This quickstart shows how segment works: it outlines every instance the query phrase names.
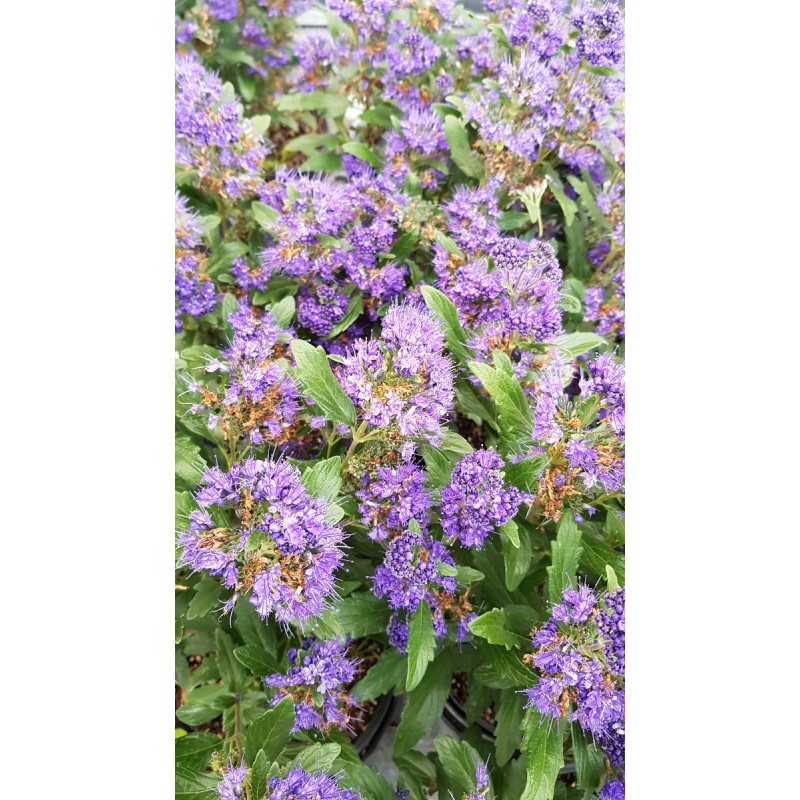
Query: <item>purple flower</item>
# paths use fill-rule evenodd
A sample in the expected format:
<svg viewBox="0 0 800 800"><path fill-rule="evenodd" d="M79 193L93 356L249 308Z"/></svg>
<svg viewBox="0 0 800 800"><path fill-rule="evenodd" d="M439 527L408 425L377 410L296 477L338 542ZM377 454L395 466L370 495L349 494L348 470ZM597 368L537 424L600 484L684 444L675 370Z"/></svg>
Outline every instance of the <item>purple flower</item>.
<svg viewBox="0 0 800 800"><path fill-rule="evenodd" d="M217 301L217 294L214 284L203 271L207 258L202 243L203 230L200 219L189 209L185 198L176 192L175 199L175 259L176 331L181 331L183 327L180 317L184 313L196 317L213 311Z"/></svg>
<svg viewBox="0 0 800 800"><path fill-rule="evenodd" d="M358 408L366 422L378 428L396 428L403 437L422 436L435 443L439 440L442 420L452 410L454 399L452 367L444 353L444 335L426 308L406 303L392 306L384 318L380 339L361 339L356 342L339 371L342 386Z"/></svg>
<svg viewBox="0 0 800 800"><path fill-rule="evenodd" d="M203 570L222 576L226 587L235 589L230 605L241 594L249 594L249 600L264 620L272 613L279 622L303 625L307 619L319 616L335 594L334 573L343 561L342 543L345 536L342 529L328 521L328 503L324 498L310 496L300 480L300 470L284 461L263 461L249 458L224 472L218 467L207 469L195 497L200 509L191 513L189 530L180 535L181 563L191 565L193 571Z"/></svg>
<svg viewBox="0 0 800 800"><path fill-rule="evenodd" d="M235 332L230 347L223 352L222 358L210 360L205 372L219 372L222 385L214 391L194 380L188 388L201 396L201 402L192 406L190 412L208 412L211 428L218 427L230 444L240 441L257 445L266 442L282 445L293 435L300 404L300 395L292 379L287 373L283 342L290 332L281 328L270 314L243 302L228 319Z"/></svg>
<svg viewBox="0 0 800 800"><path fill-rule="evenodd" d="M616 780L610 780L602 788L599 795L598 800L625 800L625 786L624 781Z"/></svg>
<svg viewBox="0 0 800 800"><path fill-rule="evenodd" d="M353 681L357 668L357 662L346 657L350 639L321 641L312 636L302 644L302 651L290 648L289 655L290 668L286 674L276 673L265 678L266 684L278 690L272 698L271 705L277 705L285 696L291 696L294 701L296 719L293 731L315 729L325 733L332 728L349 729L350 711L355 702L344 687Z"/></svg>
<svg viewBox="0 0 800 800"><path fill-rule="evenodd" d="M267 800L361 800L360 791L339 787L336 777L329 776L323 772L308 772L300 767L293 767L284 778L275 775L269 779Z"/></svg>
<svg viewBox="0 0 800 800"><path fill-rule="evenodd" d="M607 754L613 767L624 767L624 589L617 589L598 599L586 585L579 585L577 589L565 588L561 603L553 605L551 620L534 632L533 641L535 652L524 659L541 673L538 683L525 691L528 698L527 707L536 707L542 714L556 718L566 716L591 734Z"/></svg>
<svg viewBox="0 0 800 800"><path fill-rule="evenodd" d="M598 66L615 66L621 63L624 57L624 17L622 9L616 2L607 2L600 8L591 6L573 15L572 22L581 31L575 44L577 53L591 64Z"/></svg>
<svg viewBox="0 0 800 800"><path fill-rule="evenodd" d="M215 789L221 800L236 800L243 795L243 789L242 784L249 771L243 760L241 764L235 768L231 762L223 773L223 777Z"/></svg>
<svg viewBox="0 0 800 800"><path fill-rule="evenodd" d="M516 487L505 485L502 472L503 459L494 451L480 450L464 456L454 468L449 482L441 494L441 525L447 535L458 539L463 546L480 549L490 533L513 517L524 497Z"/></svg>
<svg viewBox="0 0 800 800"><path fill-rule="evenodd" d="M425 476L421 469L411 464L403 464L396 468L386 467L379 467L374 478L370 478L368 473L364 478L365 486L355 494L357 499L361 501L358 507L362 523L368 527L370 539L384 540L406 529L413 518L423 530L427 527L429 519L428 511L431 501L430 495L423 487Z"/></svg>

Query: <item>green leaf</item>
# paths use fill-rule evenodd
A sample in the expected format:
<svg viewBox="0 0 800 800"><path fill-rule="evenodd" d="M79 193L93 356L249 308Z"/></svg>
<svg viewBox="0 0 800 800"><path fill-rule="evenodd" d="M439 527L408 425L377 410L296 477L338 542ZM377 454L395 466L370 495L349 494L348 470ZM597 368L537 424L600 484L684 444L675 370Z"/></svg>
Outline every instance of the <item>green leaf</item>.
<svg viewBox="0 0 800 800"><path fill-rule="evenodd" d="M342 786L355 789L359 789L364 800L397 800L393 787L374 767L363 763L348 764L338 782Z"/></svg>
<svg viewBox="0 0 800 800"><path fill-rule="evenodd" d="M470 145L468 133L464 124L458 117L448 115L444 120L444 128L453 162L460 168L465 175L477 179L482 177L484 170L482 162L473 151Z"/></svg>
<svg viewBox="0 0 800 800"><path fill-rule="evenodd" d="M501 692L497 715L497 723L495 729L496 748L495 753L498 765L502 766L510 760L518 746L521 723L524 715L524 706L525 698L521 693L506 689Z"/></svg>
<svg viewBox="0 0 800 800"><path fill-rule="evenodd" d="M384 633L389 620L390 612L387 604L384 599L375 597L371 592L358 592L344 598L333 608L326 610L315 626L315 632L327 638L342 637L349 634L353 639L379 633Z"/></svg>
<svg viewBox="0 0 800 800"><path fill-rule="evenodd" d="M186 614L187 621L205 617L212 610L220 606L219 595L220 585L217 579L209 577L203 577L195 587L195 594L189 604Z"/></svg>
<svg viewBox="0 0 800 800"><path fill-rule="evenodd" d="M574 332L576 333L566 334L558 337L554 342L557 347L568 354L571 358L576 358L588 352L593 349L607 345L607 341L602 337L596 334L589 332Z"/></svg>
<svg viewBox="0 0 800 800"><path fill-rule="evenodd" d="M374 153L367 145L360 142L347 142L342 147L343 152L352 155L361 160L364 161L377 170L381 169L384 161Z"/></svg>
<svg viewBox="0 0 800 800"><path fill-rule="evenodd" d="M408 660L406 690L411 691L418 686L424 675L429 663L433 661L436 646L432 615L426 601L422 600L411 616L409 624L408 645Z"/></svg>
<svg viewBox="0 0 800 800"><path fill-rule="evenodd" d="M426 475L429 483L436 488L442 488L449 482L454 465L448 456L443 453L440 449L436 448L429 444L425 443L419 447L420 453L425 461L426 469Z"/></svg>
<svg viewBox="0 0 800 800"><path fill-rule="evenodd" d="M254 133L259 136L263 136L269 128L271 120L270 115L265 114L250 116L250 121L252 125Z"/></svg>
<svg viewBox="0 0 800 800"><path fill-rule="evenodd" d="M453 354L460 362L464 363L474 356L467 344L467 335L459 320L458 313L453 303L447 296L437 289L428 285L422 285L420 289L423 299L435 318L442 326L446 339L448 347Z"/></svg>
<svg viewBox="0 0 800 800"><path fill-rule="evenodd" d="M568 294L563 294L560 299L558 306L567 313L582 314L582 306L580 300L573 296Z"/></svg>
<svg viewBox="0 0 800 800"><path fill-rule="evenodd" d="M277 101L276 106L279 111L292 112L308 110L317 111L326 116L339 117L343 116L348 107L348 101L345 96L318 90L314 92L286 94L280 96Z"/></svg>
<svg viewBox="0 0 800 800"><path fill-rule="evenodd" d="M610 508L607 513L604 529L606 534L617 544L623 544L625 540L625 522L618 512Z"/></svg>
<svg viewBox="0 0 800 800"><path fill-rule="evenodd" d="M222 273L227 271L235 259L247 253L249 249L248 245L242 242L236 241L231 242L225 242L214 249L206 265L206 272L211 278L216 278Z"/></svg>
<svg viewBox="0 0 800 800"><path fill-rule="evenodd" d="M483 760L478 752L466 741L459 741L447 736L440 736L435 738L434 743L438 756L448 780L450 790L455 797L462 797L475 791L477 787L475 775L477 764Z"/></svg>
<svg viewBox="0 0 800 800"><path fill-rule="evenodd" d="M371 667L366 674L351 690L351 694L359 700L368 700L375 699L395 688L403 686L407 672L407 658L396 649L392 648L381 653L380 660Z"/></svg>
<svg viewBox="0 0 800 800"><path fill-rule="evenodd" d="M549 717L545 718L535 709L529 709L526 713L523 722L523 734L522 751L525 757L527 778L524 792L521 800L552 800L559 770L564 764L562 736L562 721L554 722Z"/></svg>
<svg viewBox="0 0 800 800"><path fill-rule="evenodd" d="M393 245L391 249L391 255L398 260L405 260L410 254L414 245L419 240L420 230L418 226L414 227L402 234Z"/></svg>
<svg viewBox="0 0 800 800"><path fill-rule="evenodd" d="M322 347L315 347L306 341L295 339L290 346L297 365L296 374L305 392L318 406L327 419L354 427L356 423L356 413L352 400L346 395L333 374L326 353Z"/></svg>
<svg viewBox="0 0 800 800"><path fill-rule="evenodd" d="M466 585L483 580L485 576L484 573L476 569L466 566L457 566L457 579L459 583Z"/></svg>
<svg viewBox="0 0 800 800"><path fill-rule="evenodd" d="M341 459L339 455L318 462L303 472L301 476L301 481L310 494L314 496L322 496L330 505L338 498L341 486Z"/></svg>
<svg viewBox="0 0 800 800"><path fill-rule="evenodd" d="M252 764L251 773L250 789L251 789L249 796L257 800L266 796L270 770L270 762L263 749L260 749L257 754Z"/></svg>
<svg viewBox="0 0 800 800"><path fill-rule="evenodd" d="M313 133L301 135L293 139L286 144L283 149L285 153L303 152L307 157L312 154L321 147L325 147L331 149L337 146L338 142L338 138L335 134L327 133Z"/></svg>
<svg viewBox="0 0 800 800"><path fill-rule="evenodd" d="M333 327L330 332L325 338L330 339L334 338L349 328L352 323L362 314L364 308L362 295L356 291L350 298L347 311L345 315L340 322Z"/></svg>
<svg viewBox="0 0 800 800"><path fill-rule="evenodd" d="M597 576L606 576L606 567L611 566L618 580L620 585L624 586L625 580L625 556L608 547L590 536L584 536L582 541L583 551L579 562Z"/></svg>
<svg viewBox="0 0 800 800"><path fill-rule="evenodd" d="M233 328L229 321L228 322L229 317L237 311L239 306L237 299L231 293L225 293L223 296L222 307L222 312L223 330L228 338L232 338L233 334Z"/></svg>
<svg viewBox="0 0 800 800"><path fill-rule="evenodd" d="M507 211L501 215L498 221L498 224L501 230L505 231L514 230L525 226L530 220L529 214L525 212Z"/></svg>
<svg viewBox="0 0 800 800"><path fill-rule="evenodd" d="M259 201L254 201L251 205L253 216L257 223L264 229L271 233L280 216L279 211Z"/></svg>
<svg viewBox="0 0 800 800"><path fill-rule="evenodd" d="M581 544L581 533L570 511L563 515L559 524L556 539L552 545L552 566L547 567L549 594L549 598L552 603L560 603L565 587L576 585L576 572L583 548Z"/></svg>
<svg viewBox="0 0 800 800"><path fill-rule="evenodd" d="M264 677L279 671L279 666L276 660L263 648L252 644L247 644L233 649L234 657L249 670L254 675L258 677Z"/></svg>
<svg viewBox="0 0 800 800"><path fill-rule="evenodd" d="M240 662L235 658L232 638L223 629L217 628L215 635L217 665L226 688L230 692L237 694L242 692L244 682L247 676Z"/></svg>
<svg viewBox="0 0 800 800"><path fill-rule="evenodd" d="M259 717L250 725L245 743L245 760L252 765L260 749L264 751L266 758L270 761L275 760L289 740L295 721L294 703L291 697L287 696Z"/></svg>
<svg viewBox="0 0 800 800"><path fill-rule="evenodd" d="M516 523L513 519L510 519L498 529L504 543L507 541L511 543L515 548L520 548L520 536L519 529Z"/></svg>
<svg viewBox="0 0 800 800"><path fill-rule="evenodd" d="M491 644L502 645L510 650L515 647L522 650L530 646L527 638L518 634L513 631L505 609L501 608L495 608L472 620L469 624L469 630L474 634L486 640Z"/></svg>
<svg viewBox="0 0 800 800"><path fill-rule="evenodd" d="M217 717L222 713L222 709L212 705L188 704L183 706L176 711L176 715L178 719L188 725L195 726L201 725L209 722Z"/></svg>
<svg viewBox="0 0 800 800"><path fill-rule="evenodd" d="M518 533L518 546L514 547L510 539L503 539L502 546L505 569L505 579L506 587L511 591L515 591L529 571L532 554L530 538L524 530Z"/></svg>
<svg viewBox="0 0 800 800"><path fill-rule="evenodd" d="M205 463L200 455L200 447L187 437L181 436L175 436L175 474L180 484L192 490L200 479Z"/></svg>
<svg viewBox="0 0 800 800"><path fill-rule="evenodd" d="M269 311L278 325L285 328L289 326L295 314L295 299L291 296L287 296L271 306Z"/></svg>
<svg viewBox="0 0 800 800"><path fill-rule="evenodd" d="M183 764L188 770L199 772L206 768L212 753L222 744L219 736L205 732L192 732L175 741L175 758L176 764Z"/></svg>
<svg viewBox="0 0 800 800"><path fill-rule="evenodd" d="M582 729L578 723L571 723L572 744L577 774L577 787L584 790L595 791L598 787L605 773L605 759L602 751L595 747L590 736Z"/></svg>
<svg viewBox="0 0 800 800"><path fill-rule="evenodd" d="M409 750L430 730L441 715L449 692L452 675L451 654L448 650L437 656L429 667L417 688L408 694L408 701L403 709L400 722L396 731L393 750L395 757Z"/></svg>
<svg viewBox="0 0 800 800"><path fill-rule="evenodd" d="M342 168L342 155L334 152L320 152L312 155L296 168L301 172L334 172Z"/></svg>
<svg viewBox="0 0 800 800"><path fill-rule="evenodd" d="M324 744L316 743L310 746L305 747L293 761L291 766L298 766L307 771L330 771L334 762L341 752L341 745L334 743L330 743Z"/></svg>
<svg viewBox="0 0 800 800"><path fill-rule="evenodd" d="M531 429L532 421L530 407L518 380L505 372L475 361L469 361L468 368L476 376L495 402L497 406L501 434L505 434L507 444L512 445L521 438L527 437Z"/></svg>
<svg viewBox="0 0 800 800"><path fill-rule="evenodd" d="M517 654L502 647L485 645L479 649L484 658L484 662L475 671L475 676L483 683L493 688L508 689L530 688L535 682L535 674L521 662Z"/></svg>
<svg viewBox="0 0 800 800"><path fill-rule="evenodd" d="M175 800L218 800L218 795L214 790L219 782L219 776L207 773L196 772L182 764L175 764Z"/></svg>
<svg viewBox="0 0 800 800"><path fill-rule="evenodd" d="M619 588L619 582L617 578L616 573L610 565L606 565L606 578L609 592L612 592Z"/></svg>

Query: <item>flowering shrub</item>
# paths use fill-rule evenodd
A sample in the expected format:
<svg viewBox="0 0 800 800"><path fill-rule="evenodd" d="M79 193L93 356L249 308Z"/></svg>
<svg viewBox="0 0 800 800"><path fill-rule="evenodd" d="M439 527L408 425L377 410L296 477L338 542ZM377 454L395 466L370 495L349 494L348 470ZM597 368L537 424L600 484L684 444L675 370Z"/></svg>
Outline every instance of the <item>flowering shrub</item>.
<svg viewBox="0 0 800 800"><path fill-rule="evenodd" d="M617 3L487 0L477 15L447 0L329 0L326 10L298 0L181 0L176 16L176 567L177 793L225 800L445 798L624 798L624 621L625 451L624 18ZM386 693L403 700L392 748L397 785L363 760L358 738ZM425 737L449 703L462 704L466 730L427 743ZM312 33L297 20L310 9L326 22Z"/></svg>

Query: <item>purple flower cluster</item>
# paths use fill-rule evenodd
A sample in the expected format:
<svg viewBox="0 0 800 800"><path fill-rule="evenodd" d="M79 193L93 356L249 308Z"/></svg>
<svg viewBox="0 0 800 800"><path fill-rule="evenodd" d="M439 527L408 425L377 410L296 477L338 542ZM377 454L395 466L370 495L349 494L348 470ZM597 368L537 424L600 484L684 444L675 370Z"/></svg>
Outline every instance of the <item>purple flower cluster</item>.
<svg viewBox="0 0 800 800"><path fill-rule="evenodd" d="M276 673L265 678L266 685L277 689L270 704L275 705L288 695L293 698L295 710L295 731L315 729L325 733L332 728L349 729L350 712L355 702L345 688L356 677L357 662L347 657L349 639L320 641L313 636L303 642L300 649L290 648L287 655L291 667L286 674Z"/></svg>
<svg viewBox="0 0 800 800"><path fill-rule="evenodd" d="M611 282L610 291L602 286L591 286L587 288L585 299L585 320L596 323L596 332L603 336L613 334L620 339L625 339L625 273L624 269L615 275Z"/></svg>
<svg viewBox="0 0 800 800"><path fill-rule="evenodd" d="M281 328L269 313L243 303L229 318L234 334L230 347L225 350L221 359L211 359L206 368L207 373L217 372L224 377L222 386L215 391L195 381L190 382L189 389L201 396L202 401L191 406L190 413L203 412L208 415L210 428L219 428L227 441L233 446L240 438L253 445L264 443L283 444L297 429L296 420L300 405L300 395L291 377L287 374L284 347L284 342L290 338L290 332Z"/></svg>
<svg viewBox="0 0 800 800"><path fill-rule="evenodd" d="M243 759L239 766L235 766L231 763L223 772L223 776L215 790L221 800L238 800L243 794L243 782L249 771Z"/></svg>
<svg viewBox="0 0 800 800"><path fill-rule="evenodd" d="M577 402L570 402L564 391L563 372L554 368L547 368L535 389L536 401L533 417L533 446L530 455L547 453L549 462L539 482L536 498L547 517L560 520L565 505L573 505L572 497L579 502L590 501L597 494L616 492L624 489L624 442L625 428L624 363L615 361L611 354L601 354L586 364L588 377L580 381L581 394ZM589 513L595 510L588 505Z"/></svg>
<svg viewBox="0 0 800 800"><path fill-rule="evenodd" d="M182 548L181 563L190 565L193 571L204 570L223 577L225 586L234 589L234 596L226 603L226 610L231 608L240 594L249 593L249 601L264 620L272 613L279 622L303 625L306 620L318 616L329 604L329 598L335 595L334 574L343 561L342 545L344 537L342 529L328 521L328 503L323 497L311 497L301 482L299 470L286 462L249 458L239 464L233 464L227 473L216 466L205 471L195 499L200 509L190 513L190 529L180 535L179 543Z"/></svg>
<svg viewBox="0 0 800 800"><path fill-rule="evenodd" d="M279 272L299 279L301 284L297 302L298 322L317 336L326 336L344 317L348 308L349 296L354 290L360 292L367 318L375 322L378 309L405 290L408 268L378 256L390 250L402 224L402 204L390 195L391 181L368 174L352 177L348 182L335 182L329 178L305 176L281 169L273 182L261 188L261 199L280 212L272 229L274 241L260 253L263 279Z"/></svg>
<svg viewBox="0 0 800 800"><path fill-rule="evenodd" d="M264 800L361 800L361 791L340 787L335 776L330 776L321 771L315 772L308 772L300 767L291 768L284 778L276 776L270 778L268 785L268 793Z"/></svg>
<svg viewBox="0 0 800 800"><path fill-rule="evenodd" d="M513 517L524 497L516 487L506 485L503 479L503 460L496 452L489 450L478 450L463 457L454 468L449 482L441 494L441 526L447 535L458 539L463 546L481 548L486 538L495 530Z"/></svg>
<svg viewBox="0 0 800 800"><path fill-rule="evenodd" d="M405 438L421 436L434 443L440 439L442 421L452 409L454 400L452 365L443 352L445 341L441 328L426 308L408 302L393 305L384 318L380 339L361 339L355 343L339 371L339 377L343 388L356 405L365 421L374 427L395 429Z"/></svg>
<svg viewBox="0 0 800 800"><path fill-rule="evenodd" d="M407 529L409 522L413 519L418 523L421 529L425 529L429 521L430 494L424 489L425 474L414 464L403 464L396 468L379 467L373 478L367 473L364 477L364 486L355 495L360 502L358 508L362 523L368 527L370 538L381 541L394 536Z"/></svg>
<svg viewBox="0 0 800 800"><path fill-rule="evenodd" d="M199 317L214 310L217 298L217 293L214 285L202 271L207 258L202 243L203 230L199 217L190 210L184 197L176 192L175 201L175 292L176 296L175 325L176 333L183 329L181 314L188 314L194 317Z"/></svg>
<svg viewBox="0 0 800 800"><path fill-rule="evenodd" d="M205 69L196 54L185 54L176 57L176 93L175 106L176 162L180 165L197 171L201 188L231 199L254 195L261 173L261 163L269 149L263 139L253 132L252 123L244 117L241 102L231 93L226 91L218 75Z"/></svg>
<svg viewBox="0 0 800 800"><path fill-rule="evenodd" d="M602 10L590 9L573 17L573 29L579 31L575 48L565 47L570 31L557 3L536 2L526 4L505 20L503 24L508 40L518 48L515 57L498 59L495 80L482 84L467 101L467 118L477 124L491 173L500 174L513 170L518 185L534 175L530 167L552 156L574 169L588 169L594 180L601 181L606 171L604 160L596 142L607 138L614 104L622 92L623 83L620 75L599 74L586 68L593 65L622 67L622 13L616 3L608 3ZM512 165L501 151L502 147L519 158Z"/></svg>
<svg viewBox="0 0 800 800"><path fill-rule="evenodd" d="M401 183L410 171L416 175L422 188L434 188L440 184L445 177L445 171L449 165L449 151L442 120L431 107L420 104L410 107L399 124L399 130L388 131L385 137L385 155L388 162L385 173Z"/></svg>
<svg viewBox="0 0 800 800"><path fill-rule="evenodd" d="M527 707L536 707L541 714L556 718L566 716L594 736L599 745L605 749L613 767L624 767L624 722L625 704L624 681L624 589L617 589L600 599L584 584L575 589L564 589L562 602L553 606L550 620L533 633L535 653L525 658L542 675L535 687L525 690L528 700Z"/></svg>

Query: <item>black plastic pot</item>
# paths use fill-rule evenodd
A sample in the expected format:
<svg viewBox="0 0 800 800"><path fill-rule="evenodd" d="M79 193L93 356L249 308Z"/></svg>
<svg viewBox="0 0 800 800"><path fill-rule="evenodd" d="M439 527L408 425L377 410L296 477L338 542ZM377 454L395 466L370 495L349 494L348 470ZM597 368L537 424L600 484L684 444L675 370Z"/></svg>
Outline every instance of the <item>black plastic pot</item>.
<svg viewBox="0 0 800 800"><path fill-rule="evenodd" d="M378 698L377 705L367 726L356 739L353 743L361 758L368 756L376 747L390 721L395 702L395 696L389 693Z"/></svg>

